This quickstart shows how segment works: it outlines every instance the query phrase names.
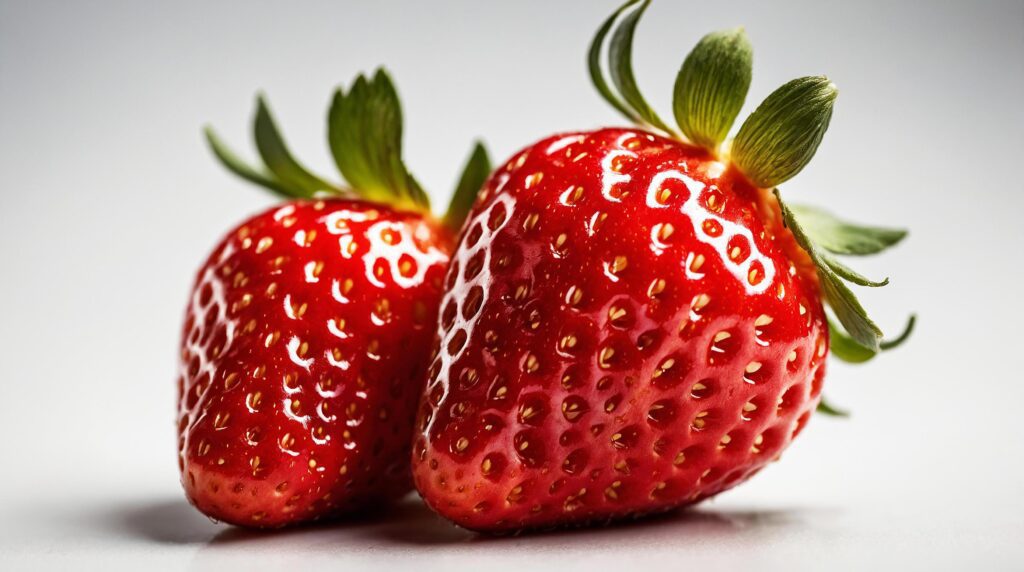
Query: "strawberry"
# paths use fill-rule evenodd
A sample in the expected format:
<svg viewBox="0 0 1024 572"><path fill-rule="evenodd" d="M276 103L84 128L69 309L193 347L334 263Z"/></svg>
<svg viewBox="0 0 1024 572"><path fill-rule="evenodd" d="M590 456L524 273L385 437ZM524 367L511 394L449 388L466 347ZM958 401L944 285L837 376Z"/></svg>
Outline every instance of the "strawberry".
<svg viewBox="0 0 1024 572"><path fill-rule="evenodd" d="M453 236L488 166L482 146L474 154L444 225L431 217L425 194L396 155L401 140L401 109L389 77L382 70L371 80L359 77L347 95L339 90L331 107L329 129L331 147L341 172L353 188L346 190L307 171L291 157L262 98L255 119L255 140L268 170L257 170L240 161L210 130L207 134L213 150L230 170L289 199L251 218L228 233L198 272L186 315L181 352L178 423L180 472L188 499L211 518L245 526L272 527L339 515L394 500L411 490L408 460L414 412L422 384Z"/></svg>
<svg viewBox="0 0 1024 572"><path fill-rule="evenodd" d="M820 401L830 344L838 357L860 362L903 341L885 343L846 283L880 286L847 268L835 254L873 254L900 241L906 232L850 224L815 209L791 207L782 202L775 187L800 171L814 154L831 117L836 88L823 77L800 78L779 88L746 120L728 150L722 144L745 98L750 79L750 48L742 30L710 34L689 55L676 82L675 109L681 136L657 116L637 90L629 62L633 31L648 2L628 2L603 24L591 48L591 74L601 95L641 127L602 129L549 136L516 155L489 178L470 213L448 271L434 358L418 416L412 467L417 489L432 509L463 527L484 531L504 531L611 520L661 511L703 500L745 481L779 456L817 410L838 413ZM615 93L604 77L599 61L605 39L615 26L608 57Z"/></svg>

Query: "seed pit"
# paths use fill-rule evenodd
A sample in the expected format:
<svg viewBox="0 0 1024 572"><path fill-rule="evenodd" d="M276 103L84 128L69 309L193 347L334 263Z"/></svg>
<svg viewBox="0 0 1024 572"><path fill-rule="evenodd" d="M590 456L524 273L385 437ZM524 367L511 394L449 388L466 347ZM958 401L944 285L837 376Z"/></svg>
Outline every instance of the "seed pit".
<svg viewBox="0 0 1024 572"><path fill-rule="evenodd" d="M779 414L801 405L805 399L806 389L804 385L797 383L790 387L786 391L778 401L777 410Z"/></svg>
<svg viewBox="0 0 1024 572"><path fill-rule="evenodd" d="M657 428L664 428L671 424L677 416L678 412L677 407L674 401L670 399L664 399L653 403L649 409L647 417L648 423Z"/></svg>
<svg viewBox="0 0 1024 572"><path fill-rule="evenodd" d="M572 422L576 421L589 410L589 404L582 398L575 395L569 395L562 401L561 409L563 416L567 421Z"/></svg>
<svg viewBox="0 0 1024 572"><path fill-rule="evenodd" d="M465 268L464 280L468 282L471 281L477 277L482 269L484 264L485 253L481 250L471 257Z"/></svg>
<svg viewBox="0 0 1024 572"><path fill-rule="evenodd" d="M449 341L447 347L448 355L454 356L464 347L467 340L467 334L465 330L459 329Z"/></svg>
<svg viewBox="0 0 1024 572"><path fill-rule="evenodd" d="M546 456L543 445L541 440L535 436L531 430L525 430L517 433L513 438L513 446L517 456L524 465L531 468L543 465Z"/></svg>
<svg viewBox="0 0 1024 572"><path fill-rule="evenodd" d="M489 214L487 226L493 231L499 229L505 222L507 214L504 204L505 203L497 202L492 208Z"/></svg>
<svg viewBox="0 0 1024 572"><path fill-rule="evenodd" d="M562 464L562 471L568 474L573 475L581 474L587 466L589 460L589 456L586 449L576 449L567 455Z"/></svg>
<svg viewBox="0 0 1024 572"><path fill-rule="evenodd" d="M482 286L476 285L471 288L464 301L464 306L462 311L463 317L467 320L471 320L477 315L481 308L483 299L483 291Z"/></svg>
<svg viewBox="0 0 1024 572"><path fill-rule="evenodd" d="M726 249L729 259L736 264L740 264L750 257L751 251L749 241L742 235L737 234L730 239L727 245Z"/></svg>
<svg viewBox="0 0 1024 572"><path fill-rule="evenodd" d="M717 220L711 219L707 219L702 223L701 228L706 235L710 237L717 237L722 235L723 231L722 225Z"/></svg>
<svg viewBox="0 0 1024 572"><path fill-rule="evenodd" d="M713 394L717 385L716 381L707 377L697 382L691 386L690 395L695 399L703 399Z"/></svg>
<svg viewBox="0 0 1024 572"><path fill-rule="evenodd" d="M477 244L482 235L483 231L482 225L478 222L473 225L468 233L467 232L465 245L467 248L471 248Z"/></svg>
<svg viewBox="0 0 1024 572"><path fill-rule="evenodd" d="M481 473L484 477L490 480L495 481L499 480L504 471L507 466L507 460L505 456L500 453L489 453L483 460L480 467Z"/></svg>

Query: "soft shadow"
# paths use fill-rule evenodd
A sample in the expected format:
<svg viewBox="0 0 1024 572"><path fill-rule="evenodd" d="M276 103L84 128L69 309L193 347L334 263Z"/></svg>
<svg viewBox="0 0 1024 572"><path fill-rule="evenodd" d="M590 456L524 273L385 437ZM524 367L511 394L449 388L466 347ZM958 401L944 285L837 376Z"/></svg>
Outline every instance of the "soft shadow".
<svg viewBox="0 0 1024 572"><path fill-rule="evenodd" d="M620 539L634 537L649 541L655 536L704 540L754 533L797 525L803 522L802 509L747 510L681 509L634 519L623 519L607 523L597 523L587 526L527 531L513 534L497 535L474 533L454 526L434 514L420 501L406 508L406 517L392 521L388 525L363 531L367 535L398 544L421 545L471 544L476 545L512 543L525 543L541 548L546 545L564 545L569 542L584 546L593 542L601 542L606 535L615 535Z"/></svg>
<svg viewBox="0 0 1024 572"><path fill-rule="evenodd" d="M114 509L104 516L103 522L119 533L127 536L164 544L195 544L204 543L214 538L225 529L225 525L215 523L203 515L183 499L148 502Z"/></svg>
<svg viewBox="0 0 1024 572"><path fill-rule="evenodd" d="M253 530L212 522L182 499L146 502L107 511L100 522L120 535L163 544L202 545L202 553L211 554L240 549L290 553L295 551L315 553L369 547L413 550L417 547L451 548L460 553L476 554L496 548L533 550L541 553L555 551L602 551L613 545L625 550L639 549L652 543L682 547L710 542L771 536L781 530L800 526L820 516L798 508L779 508L760 510L707 506L673 511L658 515L585 527L537 531L501 536L478 534L455 526L436 515L417 496L411 495L392 506L360 516L274 530ZM810 512L818 513L831 511L817 509Z"/></svg>
<svg viewBox="0 0 1024 572"><path fill-rule="evenodd" d="M402 538L411 543L422 544L443 544L464 541L473 538L474 534L450 524L432 512L413 494L392 505L350 517L318 522L269 531L230 527L219 532L209 543L210 548L231 546L255 542L266 542L270 536L275 541L299 540L315 542L315 537L344 535L365 538Z"/></svg>

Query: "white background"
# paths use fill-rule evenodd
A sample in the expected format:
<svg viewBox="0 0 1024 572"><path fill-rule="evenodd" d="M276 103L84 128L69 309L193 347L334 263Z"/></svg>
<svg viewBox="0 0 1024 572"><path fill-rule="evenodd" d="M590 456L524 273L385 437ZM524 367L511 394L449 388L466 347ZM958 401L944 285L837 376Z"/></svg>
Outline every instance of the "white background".
<svg viewBox="0 0 1024 572"><path fill-rule="evenodd" d="M475 537L435 518L414 498L376 521L260 535L212 524L185 504L176 475L173 386L180 320L192 274L224 231L273 199L226 174L211 158L199 135L206 121L251 157L248 127L254 91L264 88L297 155L322 173L332 173L324 139L324 116L331 88L385 61L396 76L407 114L406 156L441 208L474 137L484 135L497 160L552 132L622 123L589 86L582 62L586 43L615 0L483 2L68 2L0 0L0 569L199 569L299 567L517 570L526 567L668 569L1021 569L1024 565L1024 447L1021 442L1024 368L1021 361L1024 121L1024 2L655 2L637 34L637 74L650 100L670 118L670 88L682 57L705 31L745 24L755 46L755 75L747 110L778 85L794 76L827 72L841 91L832 127L811 167L784 188L789 197L828 206L850 218L911 228L911 238L889 255L859 265L870 276L891 275L892 286L862 296L885 329L897 330L910 310L920 314L919 331L906 347L864 367L833 366L825 389L832 400L855 411L848 422L817 418L779 463L743 486L690 512L627 526L494 540Z"/></svg>

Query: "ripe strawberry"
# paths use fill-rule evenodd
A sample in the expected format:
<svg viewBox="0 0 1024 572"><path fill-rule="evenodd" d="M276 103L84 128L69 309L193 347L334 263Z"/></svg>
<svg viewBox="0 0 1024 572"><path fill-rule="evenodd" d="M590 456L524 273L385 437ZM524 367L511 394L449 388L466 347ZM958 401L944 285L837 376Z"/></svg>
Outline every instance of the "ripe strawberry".
<svg viewBox="0 0 1024 572"><path fill-rule="evenodd" d="M819 406L830 338L824 299L851 335L833 327L841 358L866 360L880 350L879 333L843 281L880 286L851 271L831 255L874 253L901 240L905 232L849 225L813 209L789 209L771 189L800 170L813 155L830 118L835 87L824 78L802 78L780 88L743 124L728 156L719 148L742 104L750 79L750 50L742 31L712 34L700 42L681 70L676 90L676 116L689 141L671 132L637 92L628 60L633 30L647 3L629 2L602 26L591 50L592 74L600 93L643 128L570 133L546 138L515 156L489 178L470 214L448 272L441 312L438 346L419 414L413 454L413 474L420 494L440 514L469 529L498 531L607 520L660 511L706 499L747 479L781 454ZM597 62L605 37L623 12L609 49L613 79L622 99L611 92Z"/></svg>
<svg viewBox="0 0 1024 572"><path fill-rule="evenodd" d="M270 173L262 173L241 163L211 132L207 132L215 153L230 169L291 199L244 222L219 243L198 274L186 315L179 381L179 464L188 500L210 517L240 525L270 527L327 517L383 503L404 495L411 487L408 463L413 417L427 364L443 279L455 229L488 167L481 146L474 155L444 227L430 216L426 197L394 153L401 147L400 107L389 78L380 71L371 82L360 77L347 95L338 91L330 113L330 140L340 169L355 190L343 190L306 171L291 158L262 99L255 120L256 142Z"/></svg>

